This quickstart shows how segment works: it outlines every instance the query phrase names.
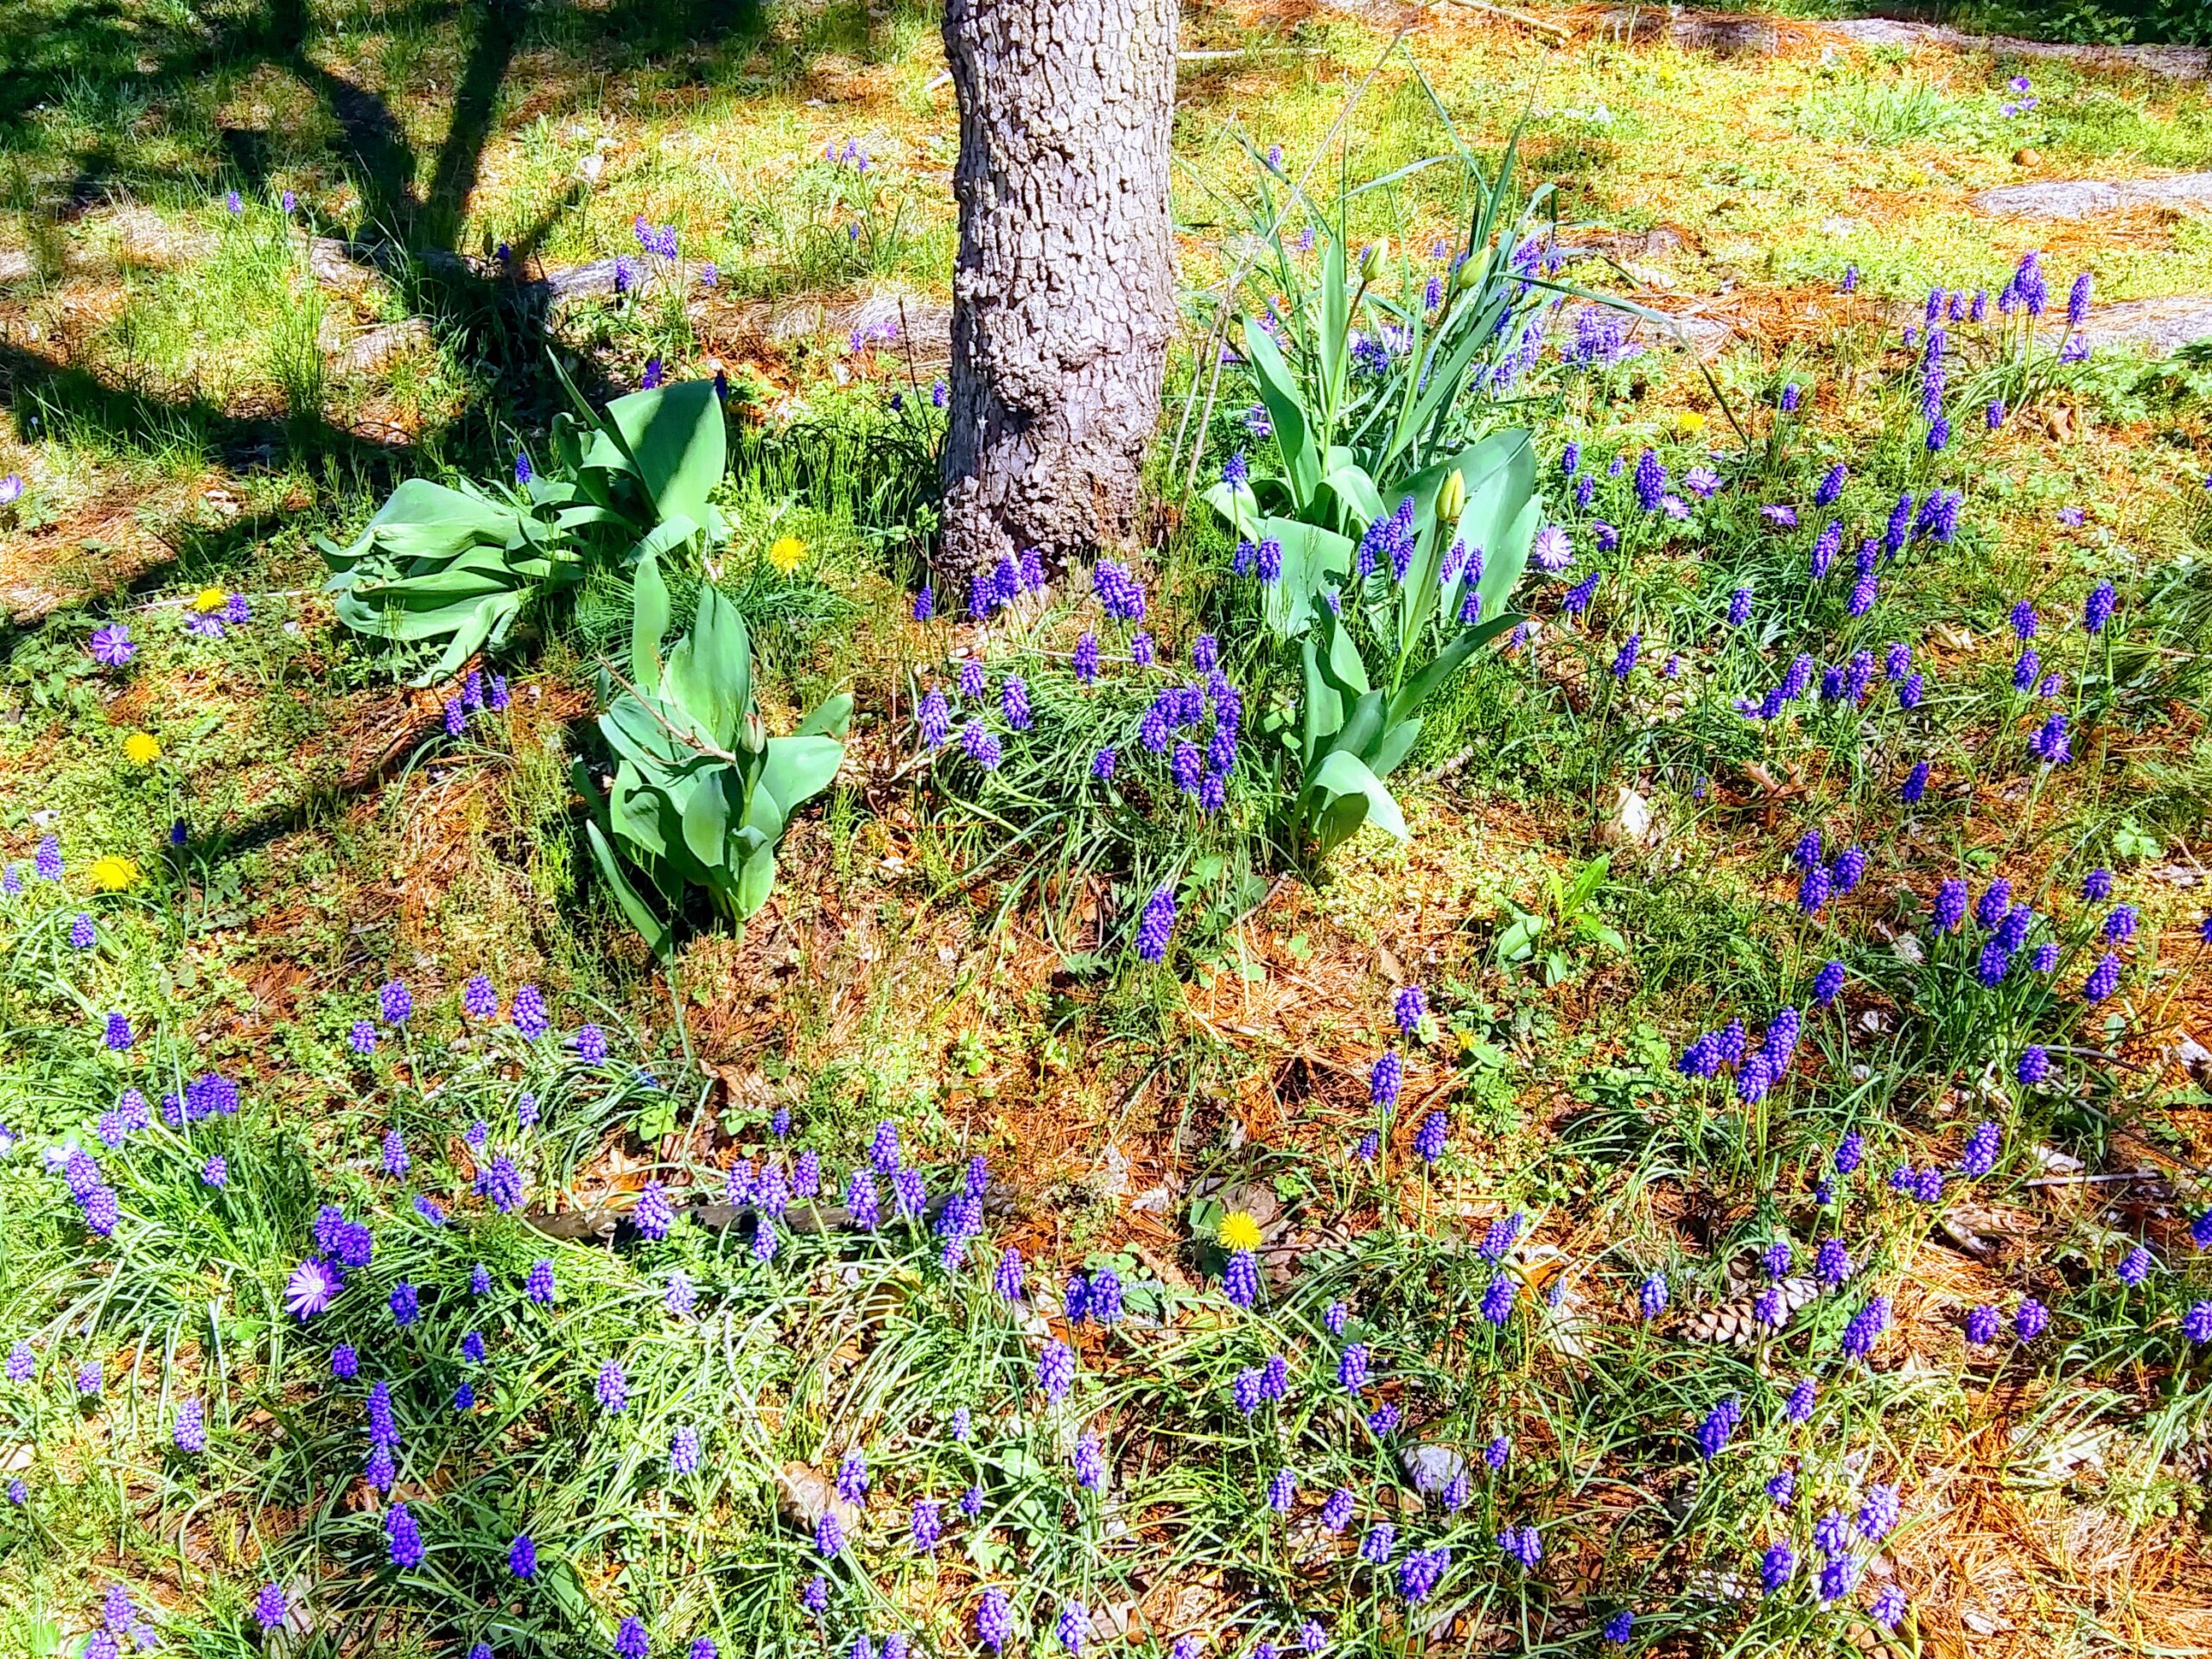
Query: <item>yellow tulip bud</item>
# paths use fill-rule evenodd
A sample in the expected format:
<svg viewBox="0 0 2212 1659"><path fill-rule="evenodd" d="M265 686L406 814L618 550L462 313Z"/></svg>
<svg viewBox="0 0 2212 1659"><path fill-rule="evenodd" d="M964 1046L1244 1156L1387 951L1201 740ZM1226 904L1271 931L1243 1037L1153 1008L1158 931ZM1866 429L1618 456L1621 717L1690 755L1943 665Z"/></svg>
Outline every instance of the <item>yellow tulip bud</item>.
<svg viewBox="0 0 2212 1659"><path fill-rule="evenodd" d="M1388 238L1382 238L1368 246L1363 255L1360 266L1360 273L1363 282L1370 281L1388 257L1389 245Z"/></svg>
<svg viewBox="0 0 2212 1659"><path fill-rule="evenodd" d="M1440 488L1436 505L1440 525L1455 526L1466 505L1466 488L1464 475L1455 467L1447 474Z"/></svg>

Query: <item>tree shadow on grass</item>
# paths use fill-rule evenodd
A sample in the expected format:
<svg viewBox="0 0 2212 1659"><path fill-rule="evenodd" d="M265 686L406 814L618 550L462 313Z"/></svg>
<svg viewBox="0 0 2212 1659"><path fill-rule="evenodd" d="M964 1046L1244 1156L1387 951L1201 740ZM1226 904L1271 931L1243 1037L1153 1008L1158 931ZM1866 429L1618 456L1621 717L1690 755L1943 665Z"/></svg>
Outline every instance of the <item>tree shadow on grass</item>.
<svg viewBox="0 0 2212 1659"><path fill-rule="evenodd" d="M388 98L327 66L317 55L318 19L308 0L213 8L204 27L184 28L116 0L43 10L32 40L0 57L0 130L48 102L175 99L205 79L271 66L308 89L337 131L334 160L364 204L356 254L384 272L409 313L423 316L459 359L485 370L477 391L439 437L448 454L489 466L510 423L538 425L565 401L548 353L545 289L513 277L525 257L588 193L572 188L517 240L512 268L466 257L459 239L516 57L526 48L549 49L594 71L700 48L687 67L703 79L717 58L750 48L765 30L759 0L614 0L606 6L531 5L525 0L472 0L378 10L373 27L402 34L452 23L469 29L444 133L427 168ZM367 466L366 477L389 477L392 452L317 416L236 417L188 393L173 399L109 384L86 370L59 367L35 354L0 346L0 394L25 430L24 397L65 397L113 441L158 450L183 443L226 465L270 465L334 456ZM277 148L269 130L224 125L213 177L179 172L174 182L214 194L227 184L267 194ZM79 152L60 212L77 212L114 194L115 149L103 141ZM612 391L593 364L568 365L581 391L597 399Z"/></svg>

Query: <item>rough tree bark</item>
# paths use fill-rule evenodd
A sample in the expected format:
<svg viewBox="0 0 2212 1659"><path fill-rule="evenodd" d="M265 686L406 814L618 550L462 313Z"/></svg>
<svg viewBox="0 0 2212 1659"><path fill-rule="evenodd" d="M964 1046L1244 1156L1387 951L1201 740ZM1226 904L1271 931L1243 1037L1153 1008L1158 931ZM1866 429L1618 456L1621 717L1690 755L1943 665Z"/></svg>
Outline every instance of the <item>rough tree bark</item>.
<svg viewBox="0 0 2212 1659"><path fill-rule="evenodd" d="M948 0L942 29L961 113L961 144L955 180L962 239L955 276L950 430L944 459L944 536L939 573L963 579L1028 547L1059 559L1126 537L1135 505L1141 461L1158 420L1165 353L1175 310L1168 181L1177 29L1176 0Z"/></svg>

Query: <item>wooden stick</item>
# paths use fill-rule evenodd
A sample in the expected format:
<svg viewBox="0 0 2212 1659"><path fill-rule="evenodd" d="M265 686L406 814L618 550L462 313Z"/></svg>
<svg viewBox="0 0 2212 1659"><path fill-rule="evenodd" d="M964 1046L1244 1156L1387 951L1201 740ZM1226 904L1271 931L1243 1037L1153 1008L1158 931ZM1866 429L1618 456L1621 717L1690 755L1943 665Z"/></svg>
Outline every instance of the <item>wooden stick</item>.
<svg viewBox="0 0 2212 1659"><path fill-rule="evenodd" d="M1480 0L1452 0L1452 3L1544 34L1565 43L1572 40L1572 31L1565 26Z"/></svg>

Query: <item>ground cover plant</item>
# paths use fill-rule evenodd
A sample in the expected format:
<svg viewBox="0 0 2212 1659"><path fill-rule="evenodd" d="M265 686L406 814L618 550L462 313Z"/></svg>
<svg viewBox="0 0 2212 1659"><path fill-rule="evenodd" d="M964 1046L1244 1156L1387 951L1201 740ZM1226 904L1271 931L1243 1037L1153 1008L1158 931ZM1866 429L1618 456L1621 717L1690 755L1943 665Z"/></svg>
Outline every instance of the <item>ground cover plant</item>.
<svg viewBox="0 0 2212 1659"><path fill-rule="evenodd" d="M64 14L1 42L0 568L10 607L0 731L0 1656L772 1656L2082 1655L2212 1652L2212 892L2201 861L2212 790L2212 375L2128 320L2212 289L2212 229L2187 201L2053 220L1974 208L1985 188L2089 175L2151 184L2205 153L2204 89L2119 64L1860 45L1794 22L1771 53L1709 56L1570 10L1185 13L1173 148L1179 315L1137 528L1128 542L944 572L938 462L948 433L956 130L933 11L780 6L730 19L631 7L328 7Z"/></svg>

